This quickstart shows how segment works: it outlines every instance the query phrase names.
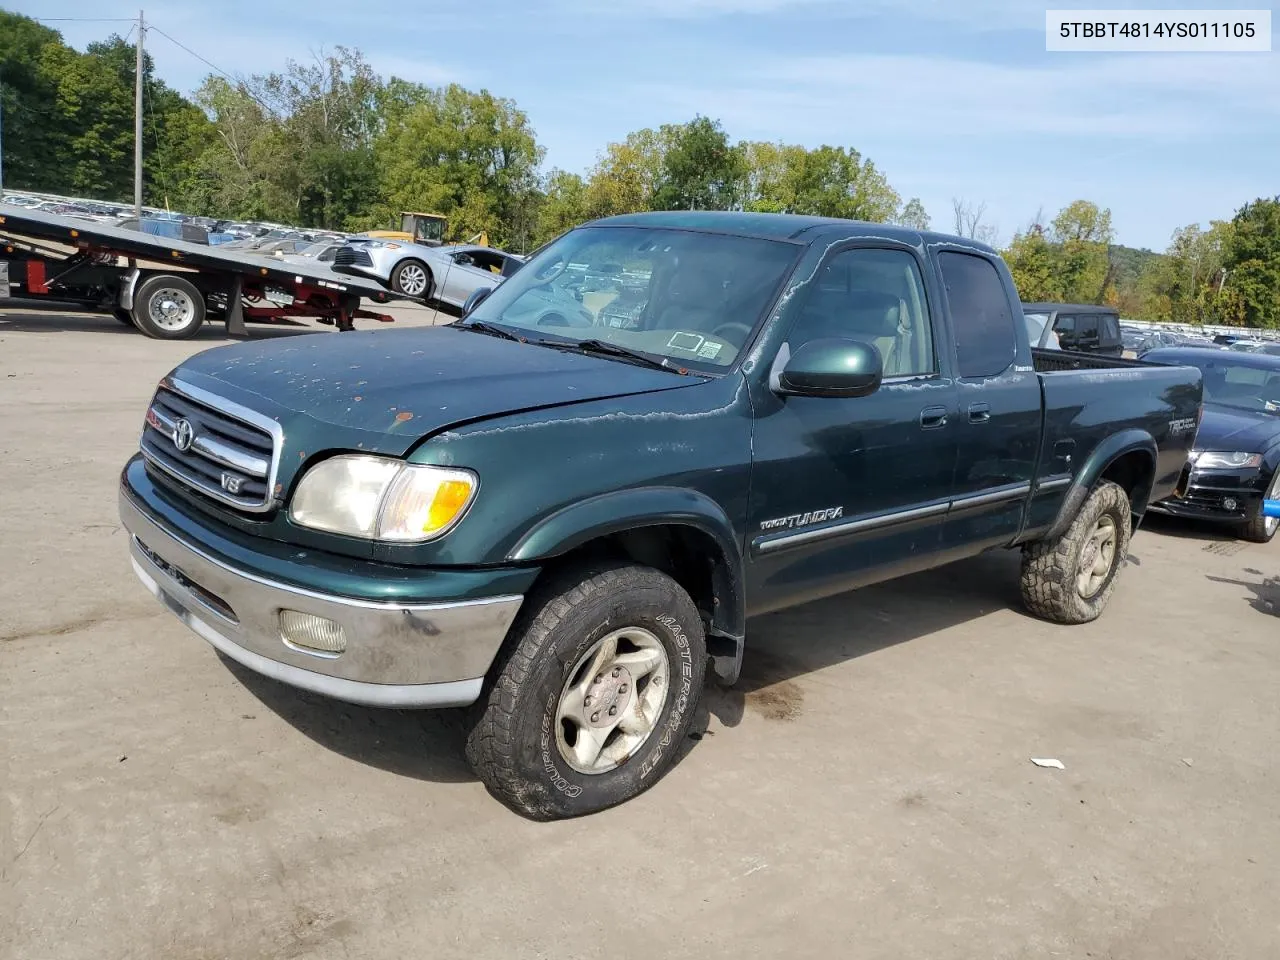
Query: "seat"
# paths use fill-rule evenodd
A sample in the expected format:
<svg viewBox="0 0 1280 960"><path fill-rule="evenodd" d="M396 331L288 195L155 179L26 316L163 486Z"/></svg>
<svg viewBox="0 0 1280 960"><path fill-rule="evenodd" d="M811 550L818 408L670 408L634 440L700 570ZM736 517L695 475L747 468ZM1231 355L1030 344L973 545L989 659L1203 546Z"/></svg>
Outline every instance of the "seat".
<svg viewBox="0 0 1280 960"><path fill-rule="evenodd" d="M675 274L668 283L663 305L654 322L655 329L678 329L710 334L721 321L724 313L724 282L718 271L690 266Z"/></svg>
<svg viewBox="0 0 1280 960"><path fill-rule="evenodd" d="M835 338L856 339L874 346L881 356L883 374L888 377L912 373L910 354L910 331L903 328L901 321L905 311L899 298L879 291L864 289L845 290L819 287L808 297L797 322L797 329L803 332L804 339Z"/></svg>

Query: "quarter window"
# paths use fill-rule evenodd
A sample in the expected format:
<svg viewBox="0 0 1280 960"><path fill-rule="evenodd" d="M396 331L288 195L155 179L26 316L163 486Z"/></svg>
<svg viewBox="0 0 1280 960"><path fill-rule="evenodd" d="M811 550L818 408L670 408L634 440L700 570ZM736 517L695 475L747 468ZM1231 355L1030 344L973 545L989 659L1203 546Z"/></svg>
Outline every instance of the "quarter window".
<svg viewBox="0 0 1280 960"><path fill-rule="evenodd" d="M1008 368L1015 356L1016 338L1013 314L1000 276L992 262L981 256L947 251L940 254L939 259L952 319L958 363L958 373L961 378L988 377L998 375Z"/></svg>

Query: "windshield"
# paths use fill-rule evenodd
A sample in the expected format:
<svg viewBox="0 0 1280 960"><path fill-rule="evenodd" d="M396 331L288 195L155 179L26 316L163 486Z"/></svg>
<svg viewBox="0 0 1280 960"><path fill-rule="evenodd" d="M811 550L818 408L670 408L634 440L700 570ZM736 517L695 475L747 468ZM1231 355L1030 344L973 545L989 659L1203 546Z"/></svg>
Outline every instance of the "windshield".
<svg viewBox="0 0 1280 960"><path fill-rule="evenodd" d="M560 342L597 339L688 367L714 370L731 366L772 300L801 248L777 241L652 228L582 227L556 240L503 283L464 320L500 324L529 338Z"/></svg>
<svg viewBox="0 0 1280 960"><path fill-rule="evenodd" d="M1280 365L1269 367L1250 365L1215 358L1189 360L1203 372L1204 402L1253 411L1280 414Z"/></svg>

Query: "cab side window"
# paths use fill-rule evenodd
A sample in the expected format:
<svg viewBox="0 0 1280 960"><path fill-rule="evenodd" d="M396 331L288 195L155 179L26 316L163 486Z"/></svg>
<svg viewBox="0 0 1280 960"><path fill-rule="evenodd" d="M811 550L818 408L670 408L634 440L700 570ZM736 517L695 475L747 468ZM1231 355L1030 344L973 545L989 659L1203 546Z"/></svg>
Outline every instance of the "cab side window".
<svg viewBox="0 0 1280 960"><path fill-rule="evenodd" d="M978 255L946 251L939 254L939 262L950 309L958 364L957 370L960 378L976 378L996 376L1006 370L1014 360L1016 348L1016 330L1009 300L999 274L991 261Z"/></svg>
<svg viewBox="0 0 1280 960"><path fill-rule="evenodd" d="M915 257L902 250L863 248L837 252L822 265L810 285L787 340L792 351L809 340L832 338L854 339L873 345L881 357L884 378L937 374L937 369L931 325L922 279Z"/></svg>

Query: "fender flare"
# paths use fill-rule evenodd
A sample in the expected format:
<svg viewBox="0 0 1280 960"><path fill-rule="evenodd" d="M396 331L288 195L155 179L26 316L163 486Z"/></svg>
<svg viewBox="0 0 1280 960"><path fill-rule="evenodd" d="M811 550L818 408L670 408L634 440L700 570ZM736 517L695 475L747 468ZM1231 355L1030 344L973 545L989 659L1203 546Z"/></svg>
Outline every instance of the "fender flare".
<svg viewBox="0 0 1280 960"><path fill-rule="evenodd" d="M1091 451L1070 486L1053 524L1044 535L1044 539L1058 536L1070 526L1079 510L1099 479L1112 464L1121 457L1134 452L1143 452L1150 458L1153 481L1157 459L1157 445L1151 434L1144 430L1135 427L1126 429L1108 437Z"/></svg>
<svg viewBox="0 0 1280 960"><path fill-rule="evenodd" d="M647 486L601 494L567 506L544 517L522 535L506 556L507 562L528 563L555 558L596 539L646 527L659 526L685 526L701 533L714 544L712 583L715 602L711 615L711 633L732 645L723 654L713 651L717 671L729 684L736 680L741 664L746 618L743 560L733 524L721 506L706 495L689 489L663 486Z"/></svg>

